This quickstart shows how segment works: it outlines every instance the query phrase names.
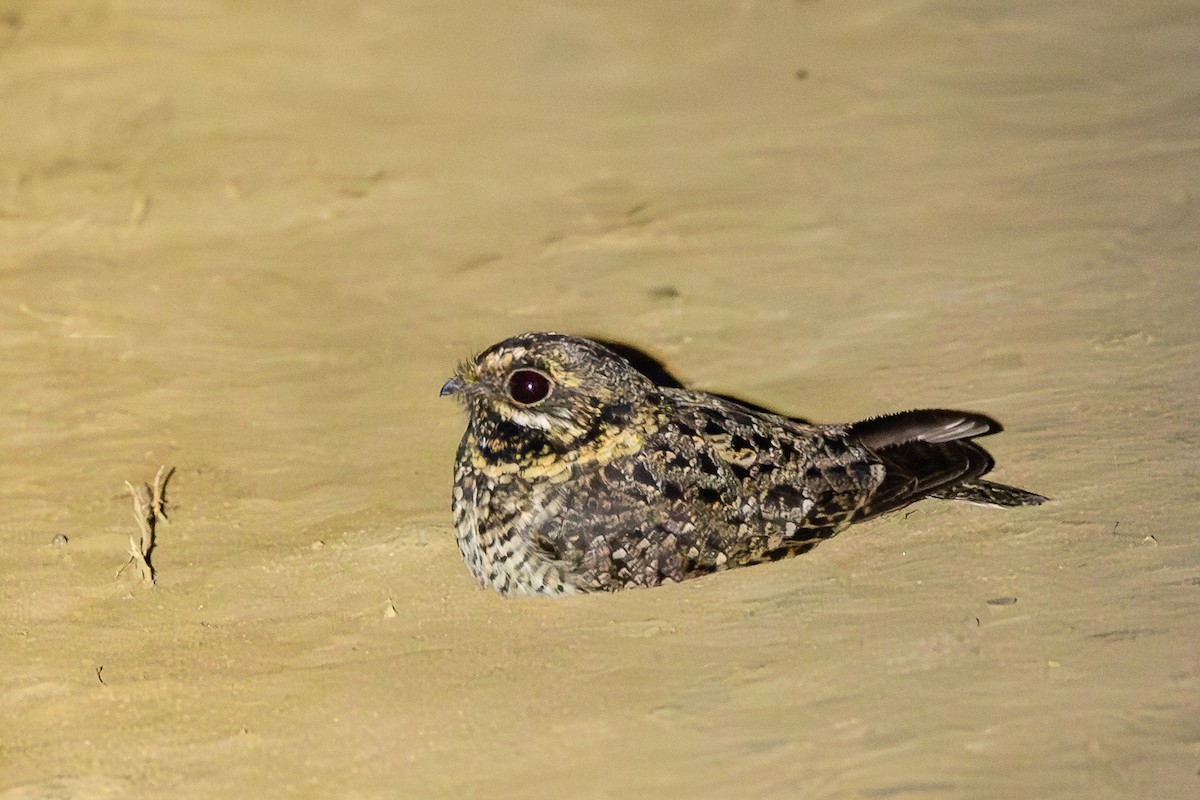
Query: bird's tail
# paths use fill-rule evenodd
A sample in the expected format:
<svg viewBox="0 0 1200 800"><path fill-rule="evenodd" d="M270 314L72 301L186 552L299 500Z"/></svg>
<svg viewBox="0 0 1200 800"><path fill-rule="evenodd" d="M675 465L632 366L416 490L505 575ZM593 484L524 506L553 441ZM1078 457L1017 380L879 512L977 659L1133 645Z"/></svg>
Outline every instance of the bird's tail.
<svg viewBox="0 0 1200 800"><path fill-rule="evenodd" d="M971 440L1001 431L999 423L984 415L938 408L897 413L853 423L848 430L881 461L885 471L883 481L869 501L856 515L856 519L864 519L899 508L926 497L1004 507L1035 505L1047 501L1045 497L1013 487L984 480L982 476L993 467L993 459L983 448Z"/></svg>
<svg viewBox="0 0 1200 800"><path fill-rule="evenodd" d="M929 494L931 498L956 501L996 507L1014 507L1039 505L1048 501L1047 497L1015 487L991 481L976 479L958 484Z"/></svg>

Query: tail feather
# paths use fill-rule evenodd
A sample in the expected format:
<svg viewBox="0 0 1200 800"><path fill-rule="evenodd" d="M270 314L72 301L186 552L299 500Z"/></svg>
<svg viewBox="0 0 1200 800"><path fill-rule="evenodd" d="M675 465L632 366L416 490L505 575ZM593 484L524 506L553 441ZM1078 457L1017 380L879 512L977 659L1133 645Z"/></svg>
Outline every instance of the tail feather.
<svg viewBox="0 0 1200 800"><path fill-rule="evenodd" d="M979 479L968 481L928 494L932 498L964 502L995 507L1015 507L1039 505L1048 501L1047 497L1015 487L991 481Z"/></svg>
<svg viewBox="0 0 1200 800"><path fill-rule="evenodd" d="M876 455L885 468L884 480L867 503L855 516L855 522L898 509L926 497L1006 507L1038 504L1047 501L1043 496L1005 485L979 479L995 466L991 455L972 439L1001 431L1000 424L985 415L939 409L902 412L853 423L846 431Z"/></svg>

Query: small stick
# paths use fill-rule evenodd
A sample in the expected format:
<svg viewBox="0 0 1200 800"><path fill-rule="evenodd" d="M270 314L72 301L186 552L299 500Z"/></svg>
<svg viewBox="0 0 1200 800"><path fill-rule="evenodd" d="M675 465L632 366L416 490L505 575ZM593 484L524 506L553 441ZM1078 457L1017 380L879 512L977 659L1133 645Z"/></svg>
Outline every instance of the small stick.
<svg viewBox="0 0 1200 800"><path fill-rule="evenodd" d="M168 481L174 473L174 468L168 469L163 465L157 471L153 484L144 484L140 489L136 488L129 482L125 482L132 499L134 516L138 527L138 535L131 534L129 548L130 560L137 568L142 580L152 586L155 584L155 573L149 557L155 546L155 530L159 520L169 521L165 509L165 489Z"/></svg>
<svg viewBox="0 0 1200 800"><path fill-rule="evenodd" d="M165 511L165 488L167 483L173 475L175 471L174 466L168 470L163 464L157 472L151 492L152 498L152 509L156 519L160 519L169 522L169 519Z"/></svg>
<svg viewBox="0 0 1200 800"><path fill-rule="evenodd" d="M131 558L131 562L135 564L142 579L150 585L154 585L155 579L154 573L148 559L148 555L153 546L153 518L147 501L151 499L144 493L139 491L126 480L126 485L132 497L134 514L139 529L140 537L130 533L129 551Z"/></svg>

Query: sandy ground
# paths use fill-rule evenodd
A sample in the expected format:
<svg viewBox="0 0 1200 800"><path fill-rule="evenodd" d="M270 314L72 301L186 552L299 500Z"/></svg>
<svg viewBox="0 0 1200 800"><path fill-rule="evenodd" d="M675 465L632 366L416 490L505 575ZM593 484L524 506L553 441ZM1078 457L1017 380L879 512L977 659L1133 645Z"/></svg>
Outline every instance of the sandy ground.
<svg viewBox="0 0 1200 800"><path fill-rule="evenodd" d="M1083 798L1200 797L1200 535L1196 526L1200 409L1200 16L1194 2L521 2L8 2L0 11L0 798ZM561 601L506 601L473 585L454 546L448 512L450 466L464 418L436 392L458 358L516 331L545 328L610 337L659 355L684 381L825 422L932 404L981 410L1004 420L996 476L1055 497L1053 505L1010 512L934 504L855 528L803 558L657 590ZM176 467L150 589L123 566L133 521L124 482L149 480L161 463Z"/></svg>

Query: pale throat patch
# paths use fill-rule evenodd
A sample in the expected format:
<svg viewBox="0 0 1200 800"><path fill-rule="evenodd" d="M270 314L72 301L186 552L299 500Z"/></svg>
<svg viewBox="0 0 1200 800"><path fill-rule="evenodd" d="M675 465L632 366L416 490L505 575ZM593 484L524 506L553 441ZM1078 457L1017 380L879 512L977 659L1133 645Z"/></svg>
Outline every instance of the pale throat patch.
<svg viewBox="0 0 1200 800"><path fill-rule="evenodd" d="M535 412L523 409L514 409L511 414L511 420L515 423L524 427L545 431L550 430L552 425L549 416L543 413Z"/></svg>

